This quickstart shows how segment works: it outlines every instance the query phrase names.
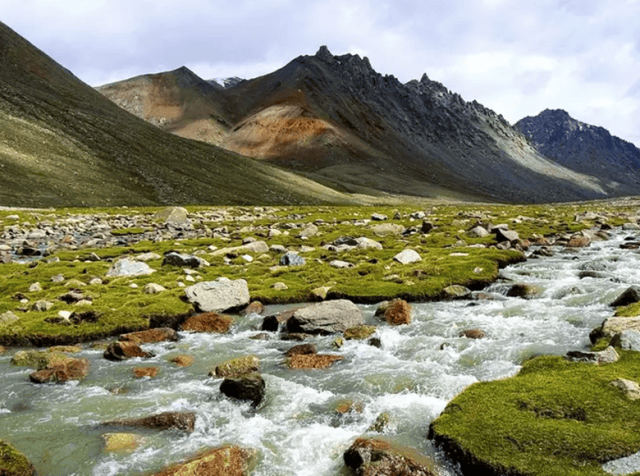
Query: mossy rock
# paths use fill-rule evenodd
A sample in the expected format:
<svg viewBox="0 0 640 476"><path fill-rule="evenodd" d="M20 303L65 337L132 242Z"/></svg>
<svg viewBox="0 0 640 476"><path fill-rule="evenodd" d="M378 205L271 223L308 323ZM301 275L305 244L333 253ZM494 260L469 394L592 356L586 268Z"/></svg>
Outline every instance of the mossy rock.
<svg viewBox="0 0 640 476"><path fill-rule="evenodd" d="M257 455L257 450L242 448L235 446L226 446L210 450L184 463L176 465L151 476L245 476L250 474L251 468L255 463Z"/></svg>
<svg viewBox="0 0 640 476"><path fill-rule="evenodd" d="M208 374L211 376L226 378L230 377L231 378L237 377L241 375L253 372L258 372L260 369L260 360L256 357L252 355L247 355L229 360L219 365L212 371Z"/></svg>
<svg viewBox="0 0 640 476"><path fill-rule="evenodd" d="M18 351L12 358L11 363L12 365L29 367L37 370L41 370L50 365L55 361L65 359L66 357L63 353L46 350L40 351L25 350L23 351Z"/></svg>
<svg viewBox="0 0 640 476"><path fill-rule="evenodd" d="M368 338L376 332L376 326L363 325L359 326L355 326L348 329L344 332L344 338L347 340L364 340Z"/></svg>
<svg viewBox="0 0 640 476"><path fill-rule="evenodd" d="M3 476L31 476L36 474L34 466L30 462L25 455L20 452L15 448L4 441L0 440L0 474Z"/></svg>
<svg viewBox="0 0 640 476"><path fill-rule="evenodd" d="M619 379L637 380L640 370L640 353L622 351L619 362L604 365L570 362L560 357L540 357L527 362L516 377L490 382L480 382L469 387L450 402L443 413L430 426L429 436L451 459L460 464L464 474L531 476L604 476L608 474L601 467L606 462L628 456L640 451L640 407L610 383Z"/></svg>

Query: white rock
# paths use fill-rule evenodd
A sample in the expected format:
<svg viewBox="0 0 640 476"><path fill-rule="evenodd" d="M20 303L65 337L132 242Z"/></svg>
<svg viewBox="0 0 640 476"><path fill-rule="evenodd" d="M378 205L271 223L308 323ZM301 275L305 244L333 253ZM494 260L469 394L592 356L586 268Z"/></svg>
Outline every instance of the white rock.
<svg viewBox="0 0 640 476"><path fill-rule="evenodd" d="M250 296L247 283L244 279L232 280L225 278L219 278L214 281L201 282L186 288L185 292L188 300L195 305L196 308L204 312L222 312L249 304L250 300Z"/></svg>
<svg viewBox="0 0 640 476"><path fill-rule="evenodd" d="M135 261L128 259L122 259L111 266L106 275L108 277L121 277L125 276L132 277L136 276L149 275L155 272L155 271L143 262Z"/></svg>
<svg viewBox="0 0 640 476"><path fill-rule="evenodd" d="M29 292L38 292L42 291L42 287L40 283L38 282L34 282L29 288Z"/></svg>
<svg viewBox="0 0 640 476"><path fill-rule="evenodd" d="M414 250L406 249L396 255L393 259L398 262L404 265L413 263L421 261L422 259L418 253Z"/></svg>
<svg viewBox="0 0 640 476"><path fill-rule="evenodd" d="M145 294L157 294L167 290L166 289L166 288L158 284L154 283L149 283L144 286L143 290Z"/></svg>

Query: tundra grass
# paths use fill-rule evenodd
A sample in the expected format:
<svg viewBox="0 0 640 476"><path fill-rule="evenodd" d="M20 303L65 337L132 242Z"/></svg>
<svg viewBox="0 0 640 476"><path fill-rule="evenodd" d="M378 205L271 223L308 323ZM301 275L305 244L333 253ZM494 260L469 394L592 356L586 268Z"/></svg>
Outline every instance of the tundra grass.
<svg viewBox="0 0 640 476"><path fill-rule="evenodd" d="M560 357L540 357L527 362L516 377L490 382L483 382L472 385L452 400L441 415L431 425L430 436L448 451L466 455L465 461L479 464L492 470L484 474L501 474L539 476L603 476L608 474L600 467L606 462L628 456L640 451L640 406L610 384L615 380L622 378L640 382L640 353L623 351L617 363L604 365L570 362Z"/></svg>

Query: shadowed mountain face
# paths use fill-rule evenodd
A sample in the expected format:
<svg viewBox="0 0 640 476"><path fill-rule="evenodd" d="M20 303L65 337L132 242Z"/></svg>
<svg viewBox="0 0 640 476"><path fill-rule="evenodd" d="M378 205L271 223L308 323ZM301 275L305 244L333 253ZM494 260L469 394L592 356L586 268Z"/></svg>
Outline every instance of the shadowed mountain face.
<svg viewBox="0 0 640 476"><path fill-rule="evenodd" d="M604 128L586 124L574 119L564 110L546 110L534 117L527 117L517 122L514 126L528 137L541 153L563 166L575 171L599 177L604 181L617 182L620 189L629 193L636 193L640 184L640 150L630 143L613 136Z"/></svg>
<svg viewBox="0 0 640 476"><path fill-rule="evenodd" d="M620 191L596 178L577 173L541 156L535 148L500 116L474 101L468 102L427 77L404 84L392 76L382 76L373 70L368 60L355 55L334 56L323 46L315 56L300 56L278 71L219 91L214 102L231 126L226 134L219 136L217 143L227 149L276 163L343 190L354 191L371 189L422 196L458 196L510 202L532 202L572 200L603 197Z"/></svg>
<svg viewBox="0 0 640 476"><path fill-rule="evenodd" d="M181 138L163 131L123 110L80 80L0 22L0 206L58 206L164 204L168 203L195 204L344 203L350 199L330 189L279 168L220 149L211 145ZM172 79L187 95L215 95L216 89L186 70L178 70ZM181 112L175 113L184 98L178 96L158 106L163 116L169 116L180 124ZM207 114L218 113L217 105L198 105ZM152 82L152 91L162 91L167 85L161 81ZM134 93L130 103L139 105Z"/></svg>

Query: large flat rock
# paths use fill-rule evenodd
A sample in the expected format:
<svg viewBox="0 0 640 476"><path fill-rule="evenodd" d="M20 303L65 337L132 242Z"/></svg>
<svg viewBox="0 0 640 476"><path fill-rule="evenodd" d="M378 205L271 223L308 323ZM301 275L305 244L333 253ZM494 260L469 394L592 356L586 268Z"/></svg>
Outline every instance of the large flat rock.
<svg viewBox="0 0 640 476"><path fill-rule="evenodd" d="M250 296L247 283L244 279L234 280L230 280L226 278L219 278L214 281L202 282L186 288L185 291L187 298L197 309L203 312L221 312L246 306L250 301Z"/></svg>
<svg viewBox="0 0 640 476"><path fill-rule="evenodd" d="M287 327L290 332L321 334L327 334L343 332L352 327L365 324L364 319L360 310L353 302L346 300L336 300L334 301L327 301L312 305L295 311L293 315L287 322Z"/></svg>

